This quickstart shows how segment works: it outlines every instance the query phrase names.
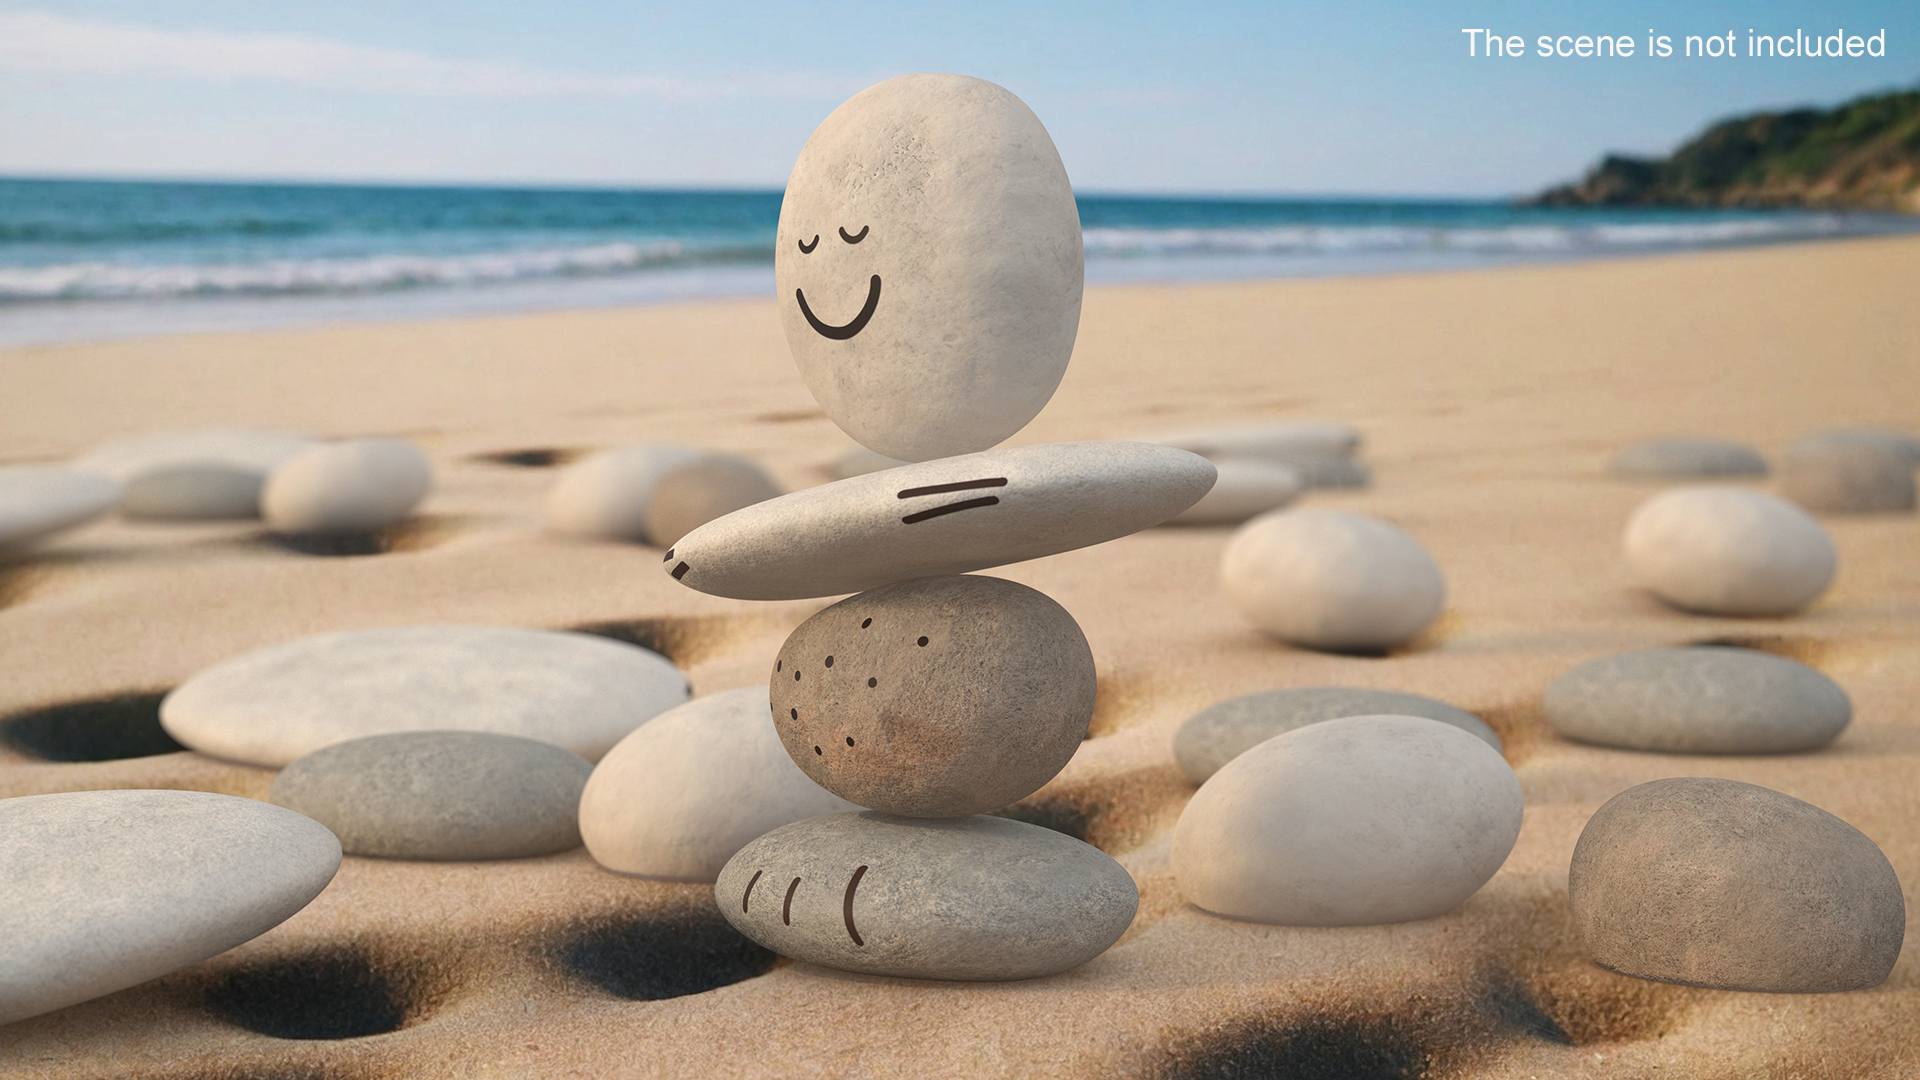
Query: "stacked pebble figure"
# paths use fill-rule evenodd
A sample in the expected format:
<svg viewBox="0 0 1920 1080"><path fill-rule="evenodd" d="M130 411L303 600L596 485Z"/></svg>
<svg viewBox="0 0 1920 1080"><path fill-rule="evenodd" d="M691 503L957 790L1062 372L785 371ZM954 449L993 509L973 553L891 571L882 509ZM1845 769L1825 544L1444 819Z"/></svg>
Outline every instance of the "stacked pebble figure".
<svg viewBox="0 0 1920 1080"><path fill-rule="evenodd" d="M1143 443L1089 442L988 450L1032 420L1061 381L1078 328L1084 256L1073 193L1055 147L1032 111L1000 86L956 75L914 75L870 87L835 110L808 141L790 178L779 224L776 280L786 335L805 381L832 420L871 450L914 463L761 502L695 529L668 551L664 568L680 583L719 596L771 600L858 593L809 618L787 639L771 671L772 720L788 753L821 787L870 810L805 819L760 836L729 860L715 884L721 910L746 935L781 954L832 967L884 976L984 980L1028 978L1063 971L1101 954L1130 925L1139 897L1128 872L1095 848L1053 831L985 814L1024 798L1059 773L1081 742L1095 706L1092 651L1070 614L1030 587L966 573L1107 541L1168 520L1202 498L1216 479L1212 464L1186 451Z"/></svg>

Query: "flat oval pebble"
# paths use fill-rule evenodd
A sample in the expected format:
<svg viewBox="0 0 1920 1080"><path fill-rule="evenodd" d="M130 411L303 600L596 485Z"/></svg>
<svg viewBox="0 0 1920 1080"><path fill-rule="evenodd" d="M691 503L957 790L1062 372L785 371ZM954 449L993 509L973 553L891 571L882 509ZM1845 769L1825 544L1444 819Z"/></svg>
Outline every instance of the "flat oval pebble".
<svg viewBox="0 0 1920 1080"><path fill-rule="evenodd" d="M1840 686L1814 668L1784 658L1745 648L1701 646L1638 651L1587 662L1561 675L1547 688L1542 706L1548 720L1564 737L1583 742L1630 749L1682 753L1764 754L1809 751L1827 745L1848 725L1852 714L1851 700Z"/></svg>
<svg viewBox="0 0 1920 1080"><path fill-rule="evenodd" d="M773 724L766 687L754 686L701 697L657 716L621 740L596 766L578 803L579 828L591 856L604 867L617 872L676 881L712 882L737 851L767 831L808 817L857 810L857 806L823 789L798 768L783 746Z"/></svg>
<svg viewBox="0 0 1920 1080"><path fill-rule="evenodd" d="M740 932L775 952L810 963L873 975L928 979L980 981L1036 978L1074 968L1100 955L1127 930L1138 907L1138 891L1127 870L1097 849L1057 832L1004 818L904 819L868 811L810 818L772 831L743 848L722 870L714 892L721 911Z"/></svg>
<svg viewBox="0 0 1920 1080"><path fill-rule="evenodd" d="M123 496L119 482L97 474L66 468L34 466L0 467L0 550L25 546L40 539L97 518L113 508Z"/></svg>
<svg viewBox="0 0 1920 1080"><path fill-rule="evenodd" d="M176 465L203 463L220 463L240 468L264 477L278 466L317 444L314 440L276 431L229 428L160 430L108 442L72 460L71 467L109 476L126 483L150 471Z"/></svg>
<svg viewBox="0 0 1920 1080"><path fill-rule="evenodd" d="M850 597L808 618L782 645L769 685L774 720L787 753L817 784L864 807L914 817L954 817L1004 808L1038 789L1065 767L1084 739L1095 705L1096 675L1092 652L1076 622L1057 602L1028 586L988 576L951 576L899 582Z"/></svg>
<svg viewBox="0 0 1920 1080"><path fill-rule="evenodd" d="M1364 488L1371 484L1371 472L1363 463L1347 458L1328 456L1302 456L1287 460L1287 464L1297 472L1308 487L1321 489ZM1221 463L1232 459L1220 458Z"/></svg>
<svg viewBox="0 0 1920 1080"><path fill-rule="evenodd" d="M1874 446L1901 454L1916 466L1920 466L1920 437L1899 429L1868 427L1844 427L1813 432L1796 441L1789 449L1789 453L1802 450L1837 446L1860 445Z"/></svg>
<svg viewBox="0 0 1920 1080"><path fill-rule="evenodd" d="M1603 804L1583 829L1572 855L1568 891L1575 929L1592 960L1604 968L1639 978L1722 989L1779 993L1837 992L1877 986L1887 979L1901 951L1906 921L1902 888L1889 861L1873 841L1838 816L1774 790L1726 779L1688 777L1653 781L1628 789Z"/></svg>
<svg viewBox="0 0 1920 1080"><path fill-rule="evenodd" d="M1180 890L1196 907L1231 918L1285 925L1328 926L1384 924L1436 917L1462 903L1497 873L1519 836L1523 810L1520 782L1502 757L1479 738L1439 721L1406 716L1362 716L1314 723L1260 743L1219 769L1189 801L1174 830L1170 857Z"/></svg>
<svg viewBox="0 0 1920 1080"><path fill-rule="evenodd" d="M426 731L372 736L334 744L295 760L275 777L268 800L320 822L337 836L345 854L420 860L483 860L536 856L569 850L581 844L578 815L581 793L594 766L579 756L545 742L512 736L470 731Z"/></svg>
<svg viewBox="0 0 1920 1080"><path fill-rule="evenodd" d="M706 454L693 448L671 443L645 443L595 453L561 470L546 500L545 516L548 529L559 534L594 539L624 540L643 543L647 541L646 514L653 491L662 478L677 469L701 460Z"/></svg>
<svg viewBox="0 0 1920 1080"><path fill-rule="evenodd" d="M1372 715L1397 715L1421 717L1449 724L1477 737L1500 753L1504 748L1498 735L1477 716L1441 701L1408 693L1356 687L1313 687L1279 689L1228 699L1201 710L1182 724L1172 741L1176 762L1190 781L1201 785L1229 761L1268 739L1306 725L1349 716Z"/></svg>
<svg viewBox="0 0 1920 1080"><path fill-rule="evenodd" d="M587 634L480 626L427 626L349 631L308 637L244 653L200 671L166 696L160 708L162 726L177 741L208 756L278 768L321 748L365 736L408 731L471 730L549 741L594 762L631 730L690 696L686 677L663 657L643 648Z"/></svg>
<svg viewBox="0 0 1920 1080"><path fill-rule="evenodd" d="M300 911L330 883L341 862L341 846L323 826L299 814L255 800L195 791L111 790L0 798L0 954L0 1025L65 1007L157 978L251 940Z"/></svg>
<svg viewBox="0 0 1920 1080"><path fill-rule="evenodd" d="M1420 543L1388 523L1360 515L1326 510L1282 510L1253 519L1234 533L1221 557L1220 584L1233 606L1258 628L1287 643L1318 649L1347 650L1390 648L1412 640L1437 618L1443 607L1446 589L1438 566Z"/></svg>
<svg viewBox="0 0 1920 1080"><path fill-rule="evenodd" d="M1813 602L1831 583L1837 564L1836 552L1824 529L1802 509L1770 495L1737 487L1700 485L1670 489L1648 499L1631 515L1624 536L1625 557L1635 578L1660 599L1682 610L1715 615L1776 616L1791 614Z"/></svg>
<svg viewBox="0 0 1920 1080"><path fill-rule="evenodd" d="M199 461L168 464L144 471L127 482L120 510L128 517L155 520L240 520L257 518L265 475L252 467L217 461Z"/></svg>
<svg viewBox="0 0 1920 1080"><path fill-rule="evenodd" d="M1213 485L1216 470L1206 459L1170 447L1130 442L1074 442L1017 447L915 464L799 491L740 510L694 530L669 550L663 569L687 586L715 595L754 600L794 599L852 593L911 578L964 573L1101 543L1159 524L1195 504Z"/></svg>
<svg viewBox="0 0 1920 1080"><path fill-rule="evenodd" d="M1748 476L1760 477L1768 474L1770 468L1765 458L1753 448L1731 441L1708 438L1665 438L1640 442L1621 450L1611 461L1610 470L1615 476L1636 479L1667 479Z"/></svg>
<svg viewBox="0 0 1920 1080"><path fill-rule="evenodd" d="M165 520L232 520L258 517L261 489L272 470L320 444L308 439L273 431L216 428L157 431L112 442L74 459L73 467L118 479L128 490L123 510L131 517Z"/></svg>
<svg viewBox="0 0 1920 1080"><path fill-rule="evenodd" d="M887 456L860 446L843 454L829 465L828 470L833 479L846 479L909 464L904 460Z"/></svg>
<svg viewBox="0 0 1920 1080"><path fill-rule="evenodd" d="M1047 403L1064 374L1077 332L1083 288L1083 244L1075 197L1058 153L1038 117L1012 93L987 81L951 74L917 74L888 80L856 95L829 114L803 147L786 187L777 229L774 267L782 326L802 379L832 421L861 444L886 455L915 462L988 449L1017 432Z"/></svg>
<svg viewBox="0 0 1920 1080"><path fill-rule="evenodd" d="M655 547L668 548L693 529L745 507L779 497L783 492L766 472L753 462L730 455L714 455L678 467L661 476L648 499L644 522L645 541Z"/></svg>
<svg viewBox="0 0 1920 1080"><path fill-rule="evenodd" d="M1284 461L1306 458L1350 458L1359 450L1362 434L1353 425L1332 421L1301 420L1272 423L1235 425L1187 431L1154 438L1149 441L1180 448L1217 460L1229 457L1246 457Z"/></svg>
<svg viewBox="0 0 1920 1080"><path fill-rule="evenodd" d="M368 532L390 527L406 520L432 487L432 471L425 455L410 443L399 439L376 438L350 440L316 446L274 469L260 494L260 512L270 530L291 534L330 534Z"/></svg>
<svg viewBox="0 0 1920 1080"><path fill-rule="evenodd" d="M1818 444L1799 447L1788 453L1779 488L1785 497L1811 511L1830 513L1895 513L1912 511L1916 506L1915 463L1899 446L1855 442Z"/></svg>
<svg viewBox="0 0 1920 1080"><path fill-rule="evenodd" d="M1238 524L1260 514L1283 507L1298 496L1305 485L1300 473L1290 465L1244 458L1231 458L1216 462L1217 479L1215 484L1198 502L1165 523L1174 526Z"/></svg>

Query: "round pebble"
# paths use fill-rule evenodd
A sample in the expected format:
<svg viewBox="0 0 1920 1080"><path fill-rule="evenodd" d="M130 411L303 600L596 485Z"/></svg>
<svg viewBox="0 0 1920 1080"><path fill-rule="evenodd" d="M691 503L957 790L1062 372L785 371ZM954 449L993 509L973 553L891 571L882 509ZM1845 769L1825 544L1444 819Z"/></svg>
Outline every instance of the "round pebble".
<svg viewBox="0 0 1920 1080"><path fill-rule="evenodd" d="M180 743L212 757L277 768L324 747L365 736L410 731L484 731L542 740L596 761L632 729L689 698L687 679L671 663L647 649L587 634L478 626L431 626L362 630L318 635L246 652L196 673L162 700L161 725Z"/></svg>
<svg viewBox="0 0 1920 1080"><path fill-rule="evenodd" d="M671 443L646 443L595 453L561 470L548 496L545 509L547 527L554 533L592 539L605 539L647 542L646 514L653 491L663 477L706 456L702 451Z"/></svg>
<svg viewBox="0 0 1920 1080"><path fill-rule="evenodd" d="M324 826L296 813L255 800L195 791L110 790L0 798L0 961L0 1025L60 1009L170 973L253 939L300 911L328 885L340 865L341 847Z"/></svg>
<svg viewBox="0 0 1920 1080"><path fill-rule="evenodd" d="M1336 651L1390 648L1411 641L1438 617L1444 604L1445 586L1438 566L1420 543L1390 524L1361 515L1323 510L1282 510L1253 519L1233 534L1222 556L1220 582L1231 603L1256 627L1289 644Z"/></svg>
<svg viewBox="0 0 1920 1080"><path fill-rule="evenodd" d="M653 488L643 520L647 544L662 548L672 547L679 539L694 529L734 511L781 496L781 490L761 468L745 459L717 455L679 467L663 475Z"/></svg>
<svg viewBox="0 0 1920 1080"><path fill-rule="evenodd" d="M781 648L769 685L774 720L787 753L817 784L859 805L913 817L950 817L1002 808L1037 790L1064 767L1083 741L1094 708L1096 677L1092 653L1077 623L1054 600L1024 585L991 577L951 576L902 582L850 597L811 617L793 632Z"/></svg>
<svg viewBox="0 0 1920 1080"><path fill-rule="evenodd" d="M1449 724L1477 737L1500 753L1504 750L1500 737L1477 716L1441 701L1409 693L1354 687L1313 687L1272 690L1224 700L1199 711L1180 726L1173 741L1174 756L1183 773L1196 785L1204 783L1225 764L1263 741L1307 725L1344 717L1366 715L1396 715L1422 717Z"/></svg>
<svg viewBox="0 0 1920 1080"><path fill-rule="evenodd" d="M1232 457L1247 457L1285 462L1305 458L1350 458L1359 450L1362 434L1352 425L1331 421L1304 420L1207 428L1162 436L1149 441L1180 448L1216 460Z"/></svg>
<svg viewBox="0 0 1920 1080"><path fill-rule="evenodd" d="M1591 959L1604 968L1639 978L1722 989L1778 993L1836 992L1874 987L1886 980L1900 954L1906 921L1902 888L1889 861L1872 840L1837 816L1779 792L1727 779L1688 777L1642 783L1610 799L1589 819L1575 847L1568 879L1574 926Z"/></svg>
<svg viewBox="0 0 1920 1080"><path fill-rule="evenodd" d="M1799 447L1788 454L1781 478L1781 492L1786 498L1812 511L1828 513L1880 513L1912 511L1916 506L1915 463L1900 447L1858 442L1817 444Z"/></svg>
<svg viewBox="0 0 1920 1080"><path fill-rule="evenodd" d="M1177 449L1145 443L1083 442L1024 446L914 464L799 491L737 511L687 534L667 554L662 569L686 586L715 595L757 601L849 594L912 578L964 573L1100 543L1159 524L1195 504L1213 485L1217 470L1205 459Z"/></svg>
<svg viewBox="0 0 1920 1080"><path fill-rule="evenodd" d="M122 498L121 484L104 476L73 469L37 466L0 466L0 551L24 547L47 536L90 521L112 509Z"/></svg>
<svg viewBox="0 0 1920 1080"><path fill-rule="evenodd" d="M1297 497L1305 485L1298 470L1288 465L1251 459L1226 459L1216 463L1217 479L1215 484L1198 502L1165 523L1174 526L1240 524L1255 516L1284 506Z"/></svg>
<svg viewBox="0 0 1920 1080"><path fill-rule="evenodd" d="M369 532L403 523L432 487L432 472L426 457L410 443L395 439L359 439L319 445L277 467L270 475L259 497L260 512L270 530L291 534L331 534Z"/></svg>
<svg viewBox="0 0 1920 1080"><path fill-rule="evenodd" d="M1851 701L1842 688L1813 667L1751 649L1723 647L1658 648L1622 654L1582 664L1559 677L1546 690L1543 705L1547 719L1562 735L1577 741L1629 749L1682 753L1762 754L1815 750L1830 743L1850 723Z"/></svg>
<svg viewBox="0 0 1920 1080"><path fill-rule="evenodd" d="M1077 332L1083 285L1083 245L1074 194L1055 147L1038 119L1017 97L993 83L952 74L920 74L893 79L862 91L828 116L804 146L787 185L777 229L775 274L781 321L801 376L828 416L855 440L884 455L917 462L985 450L1017 432L1046 404L1064 374Z"/></svg>
<svg viewBox="0 0 1920 1080"><path fill-rule="evenodd" d="M578 806L592 765L579 756L543 741L474 731L431 731L372 736L334 744L295 760L275 777L268 800L320 822L337 836L345 854L420 860L491 860L551 854L579 847Z"/></svg>
<svg viewBox="0 0 1920 1080"><path fill-rule="evenodd" d="M1735 487L1702 485L1670 489L1648 499L1631 516L1624 535L1625 556L1635 578L1658 598L1682 610L1706 614L1742 616L1779 616L1793 613L1813 602L1829 585L1836 570L1836 551L1819 523L1796 506L1767 494Z"/></svg>
<svg viewBox="0 0 1920 1080"><path fill-rule="evenodd" d="M1749 476L1759 477L1769 474L1768 462L1758 451L1737 442L1708 438L1666 438L1641 442L1623 449L1612 460L1610 470L1615 476L1634 479L1672 479Z"/></svg>
<svg viewBox="0 0 1920 1080"><path fill-rule="evenodd" d="M675 881L712 882L737 851L765 832L805 818L860 809L822 788L796 766L775 732L766 687L754 686L698 698L655 717L624 738L598 763L579 801L579 828L590 854L601 866L622 873Z"/></svg>
<svg viewBox="0 0 1920 1080"><path fill-rule="evenodd" d="M240 520L260 517L259 498L265 481L264 475L249 467L211 461L170 464L148 470L127 482L120 508L126 517L153 520Z"/></svg>
<svg viewBox="0 0 1920 1080"><path fill-rule="evenodd" d="M740 932L773 951L806 962L871 975L944 980L1016 980L1050 975L1082 965L1108 949L1130 925L1138 906L1138 890L1126 870L1099 850L1057 832L1004 818L909 819L865 812L817 816L775 830L745 846L724 868L714 888L720 910Z"/></svg>
<svg viewBox="0 0 1920 1080"><path fill-rule="evenodd" d="M1238 919L1285 925L1332 926L1392 923L1436 917L1464 902L1499 870L1520 834L1523 806L1519 781L1502 757L1480 739L1456 727L1424 718L1362 715L1310 724L1258 744L1221 768L1192 797L1175 827L1170 858L1181 893L1205 911Z"/></svg>

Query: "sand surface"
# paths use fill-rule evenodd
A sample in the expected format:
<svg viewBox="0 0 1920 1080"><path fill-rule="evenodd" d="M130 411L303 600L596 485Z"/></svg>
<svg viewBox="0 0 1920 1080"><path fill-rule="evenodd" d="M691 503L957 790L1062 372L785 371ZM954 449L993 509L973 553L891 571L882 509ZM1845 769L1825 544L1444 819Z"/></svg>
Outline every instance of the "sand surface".
<svg viewBox="0 0 1920 1080"><path fill-rule="evenodd" d="M635 1000L737 977L708 889L602 872L583 852L484 865L347 859L331 888L292 920L247 945L158 981L0 1030L0 1075L165 1078L595 1076L1065 1076L1903 1077L1920 1075L1920 966L1912 940L1885 986L1844 995L1756 995L1644 983L1592 967L1570 934L1565 872L1582 824L1612 794L1652 778L1709 774L1771 786L1841 815L1884 848L1914 904L1920 853L1920 516L1828 517L1842 563L1836 586L1798 618L1734 620L1680 615L1633 586L1618 550L1627 513L1656 488L1607 479L1604 462L1627 441L1667 434L1728 436L1775 454L1800 433L1835 424L1920 427L1920 240L1901 239L1427 276L1090 290L1066 382L1015 443L1132 437L1211 423L1325 416L1362 427L1376 485L1301 502L1382 516L1428 545L1448 577L1447 612L1414 646L1379 658L1316 654L1268 641L1241 622L1214 583L1227 528L1162 529L992 572L1045 590L1082 623L1101 673L1094 737L1025 810L1081 832L1132 871L1143 894L1139 917L1119 945L1081 970L1002 986L861 978L792 963L698 994ZM705 694L762 681L786 632L827 602L747 603L695 594L661 573L658 551L543 536L538 512L553 472L485 457L530 448L574 452L648 439L682 440L757 457L789 488L816 484L851 442L823 417L796 376L769 300L15 349L0 353L0 462L57 461L108 438L153 428L221 424L414 439L434 460L440 486L386 554L327 558L276 548L247 526L94 523L0 568L0 715L105 696L160 692L231 653L321 631L398 624L610 625L664 650ZM1385 928L1291 929L1222 921L1184 905L1169 871L1168 837L1190 791L1168 748L1177 724L1208 703L1261 689L1322 684L1373 686L1436 696L1480 714L1502 734L1527 796L1522 838L1496 879L1447 917ZM1578 747L1546 730L1537 708L1542 689L1569 666L1619 650L1733 639L1815 664L1853 695L1856 720L1828 750L1783 757L1685 757ZM187 754L63 764L0 748L0 796L117 787L175 787L264 797L273 773ZM350 1020L387 1009L399 1029L346 1040L282 1039L248 1030L331 1009Z"/></svg>

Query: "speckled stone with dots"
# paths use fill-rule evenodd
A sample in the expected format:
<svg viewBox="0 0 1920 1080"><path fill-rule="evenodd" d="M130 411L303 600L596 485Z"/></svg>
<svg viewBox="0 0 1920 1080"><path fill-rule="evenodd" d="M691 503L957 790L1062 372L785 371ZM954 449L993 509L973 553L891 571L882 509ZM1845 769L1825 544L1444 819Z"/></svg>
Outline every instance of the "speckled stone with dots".
<svg viewBox="0 0 1920 1080"><path fill-rule="evenodd" d="M999 809L1035 791L1064 767L1082 741L1094 708L1096 676L1091 651L1078 625L1060 605L1036 590L1001 578L963 575L910 580L859 594L819 612L794 631L779 653L769 684L775 722L788 753L815 782L852 802L888 813L914 817L951 817Z"/></svg>

